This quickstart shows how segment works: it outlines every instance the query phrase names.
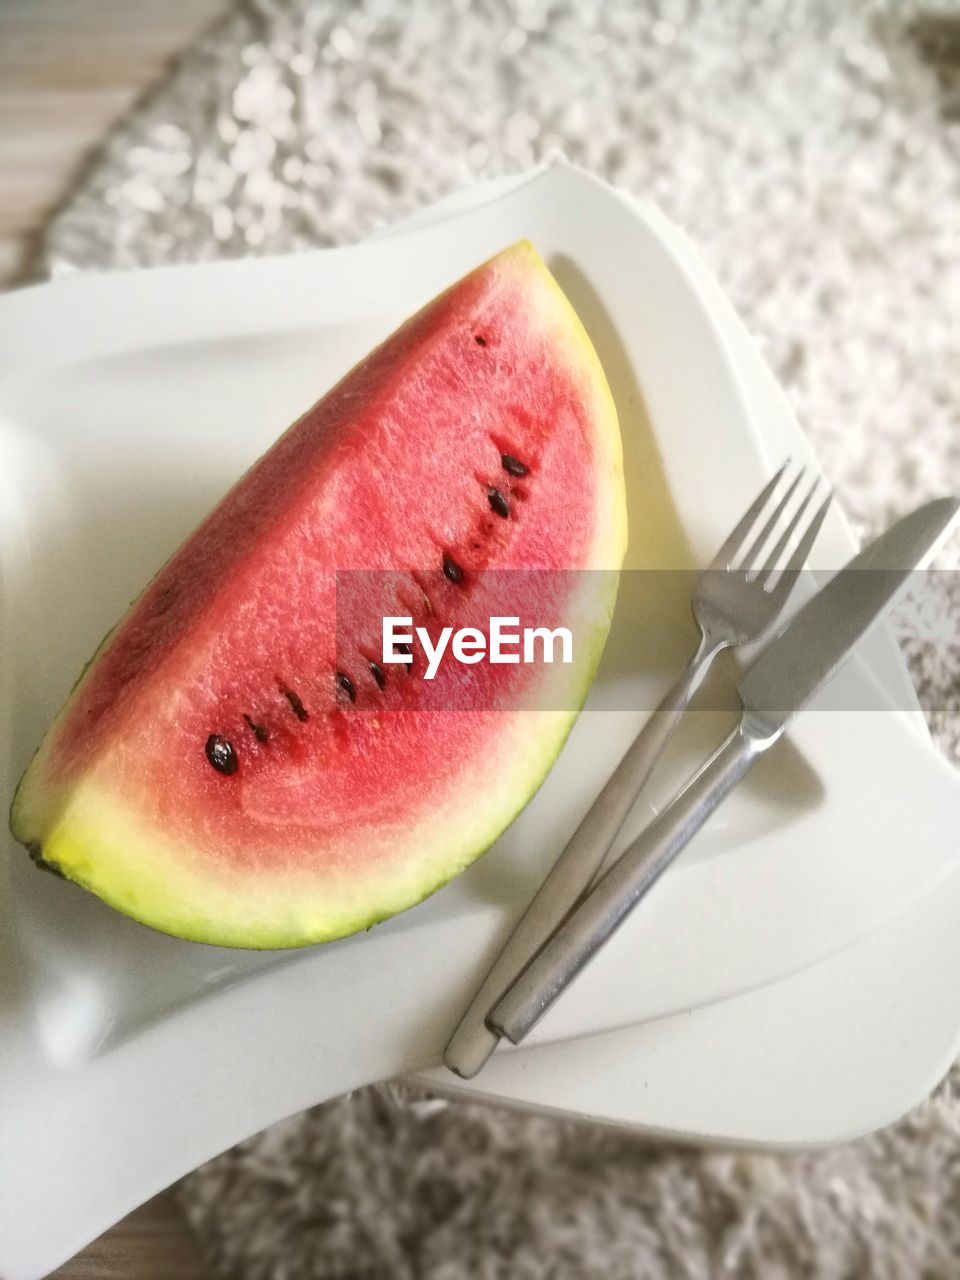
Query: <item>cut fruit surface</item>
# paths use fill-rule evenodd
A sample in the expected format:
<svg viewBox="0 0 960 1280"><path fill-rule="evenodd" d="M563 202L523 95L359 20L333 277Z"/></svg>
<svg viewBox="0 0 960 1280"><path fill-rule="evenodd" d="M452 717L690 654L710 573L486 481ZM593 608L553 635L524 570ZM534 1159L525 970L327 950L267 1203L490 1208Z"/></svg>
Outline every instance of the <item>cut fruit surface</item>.
<svg viewBox="0 0 960 1280"><path fill-rule="evenodd" d="M248 947L288 947L340 937L411 906L461 870L492 843L535 792L559 751L593 677L611 618L627 529L616 412L599 361L573 310L532 246L523 241L480 267L420 311L350 372L257 462L164 566L100 648L46 737L17 790L10 825L33 856L153 928L201 941ZM416 647L403 667L382 661L382 618L401 615L426 628L485 626L491 615L517 615L526 626L575 625L573 663L448 666L429 683Z"/></svg>

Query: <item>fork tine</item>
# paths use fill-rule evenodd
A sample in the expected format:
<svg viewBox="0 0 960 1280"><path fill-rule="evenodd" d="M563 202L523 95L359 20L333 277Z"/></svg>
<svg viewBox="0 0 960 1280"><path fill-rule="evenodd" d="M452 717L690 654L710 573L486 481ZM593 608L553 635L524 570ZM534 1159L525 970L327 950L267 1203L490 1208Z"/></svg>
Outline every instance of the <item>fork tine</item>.
<svg viewBox="0 0 960 1280"><path fill-rule="evenodd" d="M797 547L770 593L771 597L778 602L784 600L792 588L797 574L801 571L816 539L833 498L833 494L831 490L810 521L798 543Z"/></svg>
<svg viewBox="0 0 960 1280"><path fill-rule="evenodd" d="M776 489L789 464L788 458L753 502L720 548L710 566L711 569L725 569L729 567L730 562L751 531L770 498Z"/></svg>
<svg viewBox="0 0 960 1280"><path fill-rule="evenodd" d="M815 478L796 511L787 524L781 536L769 554L762 568L757 571L755 580L762 585L769 582L795 530L799 528L804 514L812 499L820 481Z"/></svg>
<svg viewBox="0 0 960 1280"><path fill-rule="evenodd" d="M804 474L802 469L788 487L786 492L775 508L761 531L757 536L742 560L741 567L747 571L748 577L754 578L759 576L760 570L755 566L755 562L761 553L767 541L777 528L785 510L794 494Z"/></svg>
<svg viewBox="0 0 960 1280"><path fill-rule="evenodd" d="M800 570L804 565L833 499L833 494L831 490L813 517L799 542L796 550L785 567L785 571L793 571Z"/></svg>

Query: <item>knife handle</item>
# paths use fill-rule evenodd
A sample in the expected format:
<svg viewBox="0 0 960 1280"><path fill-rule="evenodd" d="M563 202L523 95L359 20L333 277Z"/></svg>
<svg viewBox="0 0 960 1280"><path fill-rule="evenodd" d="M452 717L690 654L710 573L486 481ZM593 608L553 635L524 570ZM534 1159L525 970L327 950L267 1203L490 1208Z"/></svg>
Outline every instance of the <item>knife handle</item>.
<svg viewBox="0 0 960 1280"><path fill-rule="evenodd" d="M476 1075L495 1049L499 1038L487 1025L486 1018L492 1006L509 988L576 904L583 892L601 875L615 840L677 724L719 649L701 637L697 650L678 679L656 707L591 806L524 913L468 1007L444 1051L444 1064L456 1074L468 1079Z"/></svg>
<svg viewBox="0 0 960 1280"><path fill-rule="evenodd" d="M561 925L550 940L489 1013L487 1021L492 1031L516 1044L522 1040L613 933L772 741L755 739L746 732L742 720L726 740L669 805L648 826Z"/></svg>

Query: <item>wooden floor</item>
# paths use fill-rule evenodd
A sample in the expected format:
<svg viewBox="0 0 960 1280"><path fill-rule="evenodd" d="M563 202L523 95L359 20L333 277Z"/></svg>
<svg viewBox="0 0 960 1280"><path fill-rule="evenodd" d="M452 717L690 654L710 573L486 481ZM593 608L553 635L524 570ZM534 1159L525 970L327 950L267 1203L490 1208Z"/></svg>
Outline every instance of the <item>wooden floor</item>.
<svg viewBox="0 0 960 1280"><path fill-rule="evenodd" d="M0 0L0 286L17 280L22 273L32 238L62 197L79 165L110 125L161 75L171 58L228 7L228 0Z"/></svg>
<svg viewBox="0 0 960 1280"><path fill-rule="evenodd" d="M61 200L73 176L107 128L162 75L171 58L227 8L227 0L0 0L0 288L22 281L36 232ZM54 1274L60 1280L208 1280L210 1273L201 1261L169 1196L163 1195L143 1207Z"/></svg>
<svg viewBox="0 0 960 1280"><path fill-rule="evenodd" d="M165 1194L157 1197L136 1211L52 1275L57 1280L213 1280L213 1273L204 1265L171 1197Z"/></svg>

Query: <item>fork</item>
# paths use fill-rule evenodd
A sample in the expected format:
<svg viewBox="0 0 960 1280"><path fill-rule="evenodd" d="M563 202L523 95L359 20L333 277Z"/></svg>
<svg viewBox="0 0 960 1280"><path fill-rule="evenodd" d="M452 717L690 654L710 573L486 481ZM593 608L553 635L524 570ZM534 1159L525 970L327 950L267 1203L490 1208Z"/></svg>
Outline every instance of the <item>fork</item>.
<svg viewBox="0 0 960 1280"><path fill-rule="evenodd" d="M495 1002L529 964L589 888L608 867L614 842L677 724L718 653L759 639L778 619L817 536L831 500L829 493L810 518L804 520L820 481L814 478L789 520L785 514L805 475L801 468L766 519L762 520L790 464L788 459L754 500L697 582L691 606L701 636L683 672L652 713L563 850L486 977L446 1047L443 1060L448 1068L465 1079L476 1075L499 1043L499 1036L484 1020ZM778 568L794 537L797 543L783 568Z"/></svg>

